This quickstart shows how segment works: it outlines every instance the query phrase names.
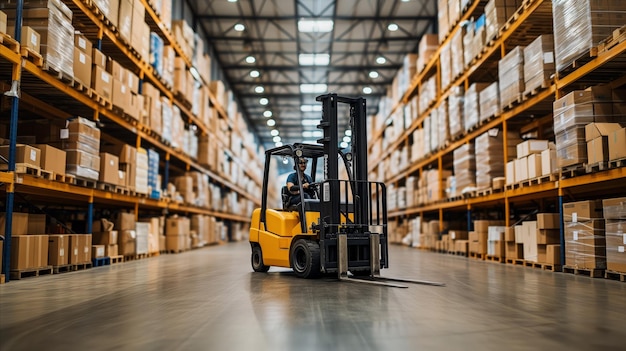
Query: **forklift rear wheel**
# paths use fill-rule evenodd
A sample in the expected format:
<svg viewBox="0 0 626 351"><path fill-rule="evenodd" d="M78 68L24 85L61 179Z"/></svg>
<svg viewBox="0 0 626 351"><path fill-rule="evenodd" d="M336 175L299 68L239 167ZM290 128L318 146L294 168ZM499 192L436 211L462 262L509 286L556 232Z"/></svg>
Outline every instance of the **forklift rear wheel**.
<svg viewBox="0 0 626 351"><path fill-rule="evenodd" d="M292 249L291 256L292 267L297 276L303 278L312 278L318 276L320 273L320 250L319 243L313 241L302 239L297 240Z"/></svg>
<svg viewBox="0 0 626 351"><path fill-rule="evenodd" d="M252 248L251 261L252 267L255 272L266 272L269 270L270 266L268 266L264 265L263 260L262 251L260 246L255 246Z"/></svg>

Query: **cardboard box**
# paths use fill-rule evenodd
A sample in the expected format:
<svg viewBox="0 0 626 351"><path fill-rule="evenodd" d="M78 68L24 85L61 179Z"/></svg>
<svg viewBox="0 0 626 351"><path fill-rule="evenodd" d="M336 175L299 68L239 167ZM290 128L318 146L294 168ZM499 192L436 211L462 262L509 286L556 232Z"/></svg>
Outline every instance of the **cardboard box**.
<svg viewBox="0 0 626 351"><path fill-rule="evenodd" d="M92 255L92 259L105 257L105 245L92 245L92 251L91 249Z"/></svg>
<svg viewBox="0 0 626 351"><path fill-rule="evenodd" d="M93 67L92 76L92 87L96 93L107 100L111 101L112 97L113 81L111 74L107 72L104 68L97 65Z"/></svg>
<svg viewBox="0 0 626 351"><path fill-rule="evenodd" d="M176 251L176 252L185 250L186 248L186 242L187 236L185 235L169 235L167 236L166 237L166 242L165 244L166 250L171 251Z"/></svg>
<svg viewBox="0 0 626 351"><path fill-rule="evenodd" d="M136 249L136 234L135 230L120 230L118 238L118 249L119 255L125 255L123 256L131 255L135 255Z"/></svg>
<svg viewBox="0 0 626 351"><path fill-rule="evenodd" d="M522 223L523 241L524 259L533 262L537 262L538 258L537 243L537 221L526 221Z"/></svg>
<svg viewBox="0 0 626 351"><path fill-rule="evenodd" d="M11 238L11 245L10 268L13 270L22 270L30 268L31 257L31 242L34 242L34 238L32 236L20 235L13 235Z"/></svg>
<svg viewBox="0 0 626 351"><path fill-rule="evenodd" d="M35 168L39 168L41 164L41 151L35 147L27 145L21 144L17 144L16 147L15 162L29 166ZM0 146L0 155L8 160L9 156L9 145ZM0 170L6 170L8 165L3 162L0 165Z"/></svg>
<svg viewBox="0 0 626 351"><path fill-rule="evenodd" d="M550 264L556 265L560 265L561 263L561 254L560 245L547 245L546 248L546 256L545 263Z"/></svg>
<svg viewBox="0 0 626 351"><path fill-rule="evenodd" d="M93 48L92 45L91 41L81 34L79 33L75 33L74 38L74 46L80 50L87 55L91 57Z"/></svg>
<svg viewBox="0 0 626 351"><path fill-rule="evenodd" d="M108 60L107 56L97 49L95 47L92 51L92 62L94 66L98 66L104 70L106 70L107 60Z"/></svg>
<svg viewBox="0 0 626 351"><path fill-rule="evenodd" d="M57 148L44 144L38 144L32 145L40 150L40 164L42 169L48 171L52 172L56 175L65 175L66 157L66 152Z"/></svg>
<svg viewBox="0 0 626 351"><path fill-rule="evenodd" d="M5 12L1 11L0 12L0 33L7 33L7 15Z"/></svg>
<svg viewBox="0 0 626 351"><path fill-rule="evenodd" d="M511 259L524 259L523 250L523 244L519 244L514 242L506 242L505 245L505 257Z"/></svg>
<svg viewBox="0 0 626 351"><path fill-rule="evenodd" d="M135 230L136 217L134 213L129 213L121 212L117 215L114 228L118 231L118 239L119 237L119 231L128 230ZM118 241L119 243L119 238Z"/></svg>
<svg viewBox="0 0 626 351"><path fill-rule="evenodd" d="M27 234L36 235L46 234L46 214L28 214Z"/></svg>
<svg viewBox="0 0 626 351"><path fill-rule="evenodd" d="M556 150L552 148L544 150L541 154L542 168L541 170L542 176L550 175L557 172L557 163Z"/></svg>
<svg viewBox="0 0 626 351"><path fill-rule="evenodd" d="M563 204L563 218L564 222L573 222L586 221L594 219L598 219L603 218L602 208L602 204L600 200L592 200L588 201L585 201L566 203Z"/></svg>
<svg viewBox="0 0 626 351"><path fill-rule="evenodd" d="M515 183L518 183L524 181L528 179L528 162L527 157L523 157L525 158L517 159L515 161Z"/></svg>
<svg viewBox="0 0 626 351"><path fill-rule="evenodd" d="M48 240L48 235L31 235L32 239L30 247L31 248L30 267L36 268L48 266L48 249L49 245Z"/></svg>
<svg viewBox="0 0 626 351"><path fill-rule="evenodd" d="M533 154L535 153L531 154L527 157L528 165L528 179L532 179L540 177L542 172L542 165L541 154Z"/></svg>
<svg viewBox="0 0 626 351"><path fill-rule="evenodd" d="M537 238L536 240L537 244L556 244L560 243L560 229L537 229Z"/></svg>
<svg viewBox="0 0 626 351"><path fill-rule="evenodd" d="M517 157L520 158L534 154L540 154L543 150L548 149L548 145L549 141L547 140L528 140L521 143L516 146L517 150Z"/></svg>
<svg viewBox="0 0 626 351"><path fill-rule="evenodd" d="M626 220L626 197L622 197L618 198L606 199L602 200L603 210L603 218L608 219L615 219Z"/></svg>
<svg viewBox="0 0 626 351"><path fill-rule="evenodd" d="M92 242L93 244L102 245L108 245L117 244L118 242L118 231L114 230L110 231L98 232L93 232Z"/></svg>
<svg viewBox="0 0 626 351"><path fill-rule="evenodd" d="M509 242L515 242L516 237L515 234L515 226L509 226L511 227L507 227L504 234L504 241Z"/></svg>
<svg viewBox="0 0 626 351"><path fill-rule="evenodd" d="M36 53L40 53L41 42L41 38L39 33L29 26L22 26L21 39L21 45L30 49L36 52Z"/></svg>
<svg viewBox="0 0 626 351"><path fill-rule="evenodd" d="M118 245L116 244L112 244L110 245L106 245L105 248L105 256L108 257L113 257L118 256L119 251L118 249Z"/></svg>
<svg viewBox="0 0 626 351"><path fill-rule="evenodd" d="M604 220L592 220L583 222L569 222L565 224L565 235L566 265L581 268L591 268L606 269L606 248L605 225Z"/></svg>
<svg viewBox="0 0 626 351"><path fill-rule="evenodd" d="M66 150L66 166L74 165L93 170L97 172L100 172L101 162L100 157L81 150ZM66 167L67 172L68 167Z"/></svg>
<svg viewBox="0 0 626 351"><path fill-rule="evenodd" d="M190 222L188 218L184 217L171 217L166 219L166 227L165 232L166 236L171 236L182 235L189 236L190 232Z"/></svg>
<svg viewBox="0 0 626 351"><path fill-rule="evenodd" d="M516 183L516 174L515 170L516 160L512 160L512 161L507 162L506 169L506 185L508 185Z"/></svg>
<svg viewBox="0 0 626 351"><path fill-rule="evenodd" d="M457 230L449 230L448 234L450 239L455 240L467 240L468 238L468 233L467 231Z"/></svg>
<svg viewBox="0 0 626 351"><path fill-rule="evenodd" d="M617 130L612 131L608 138L609 160L617 160L621 159L626 158L626 128L622 128Z"/></svg>
<svg viewBox="0 0 626 351"><path fill-rule="evenodd" d="M109 184L117 185L119 181L119 159L117 156L107 153L100 153L100 166L99 181Z"/></svg>
<svg viewBox="0 0 626 351"><path fill-rule="evenodd" d="M48 264L54 266L58 266L70 264L69 263L68 257L70 253L70 239L68 235L48 235Z"/></svg>
<svg viewBox="0 0 626 351"><path fill-rule="evenodd" d="M585 141L588 142L601 136L608 137L613 131L621 129L623 127L618 123L597 123L593 122L595 123L590 123L585 126Z"/></svg>
<svg viewBox="0 0 626 351"><path fill-rule="evenodd" d="M67 235L69 244L69 250L67 254L68 258L68 264L78 264L79 262L79 250L80 246L79 239L79 235L77 234L69 234L71 235Z"/></svg>
<svg viewBox="0 0 626 351"><path fill-rule="evenodd" d="M28 220L29 214L27 213L13 212L12 221L12 236L19 235L25 235L29 234L28 231ZM6 213L0 213L0 235L5 235L5 227Z"/></svg>
<svg viewBox="0 0 626 351"><path fill-rule="evenodd" d="M133 1L131 0L121 0L119 5L118 18L118 30L122 39L127 43L131 43L132 29Z"/></svg>
<svg viewBox="0 0 626 351"><path fill-rule="evenodd" d="M557 213L538 213L537 216L537 229L558 229L561 227L560 220L560 215Z"/></svg>
<svg viewBox="0 0 626 351"><path fill-rule="evenodd" d="M600 163L609 161L608 137L604 137L600 136L587 142L587 155L588 159L587 163L590 165L594 165Z"/></svg>
<svg viewBox="0 0 626 351"><path fill-rule="evenodd" d="M91 87L92 73L92 59L90 55L76 47L74 48L73 65L74 79L81 83L83 85L87 87Z"/></svg>
<svg viewBox="0 0 626 351"><path fill-rule="evenodd" d="M626 226L626 220L607 220L605 233L606 241L606 253L607 269L610 270L620 272L626 272L626 233L624 233Z"/></svg>

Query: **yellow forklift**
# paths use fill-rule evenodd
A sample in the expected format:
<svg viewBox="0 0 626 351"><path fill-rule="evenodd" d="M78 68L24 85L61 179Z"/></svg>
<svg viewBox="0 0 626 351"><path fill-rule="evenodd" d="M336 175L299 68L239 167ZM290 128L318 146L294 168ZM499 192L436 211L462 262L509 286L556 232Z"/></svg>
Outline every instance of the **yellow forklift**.
<svg viewBox="0 0 626 351"><path fill-rule="evenodd" d="M312 278L325 274L336 273L340 280L395 287L407 287L394 282L413 283L442 286L442 283L413 280L384 278L380 277L380 269L389 267L388 251L386 189L384 183L368 181L366 114L366 100L362 98L350 98L328 93L316 98L322 105L322 119L317 127L323 131L323 137L314 144L303 144L299 143L273 148L266 151L261 207L253 210L249 239L251 246L251 262L254 272L267 272L271 266L292 268L297 277ZM281 188L282 208L268 208L267 192L269 179L269 170L273 162L279 162L291 159L296 166L303 159L312 160L310 189L315 189L316 196L309 198L305 194L303 175L297 171L298 183L293 189ZM339 104L349 104L352 145L351 152L345 152L339 148L338 126L337 119ZM315 175L320 162L323 169L323 180L316 182ZM349 179L339 180L340 165ZM291 195L297 192L300 199L292 206Z"/></svg>

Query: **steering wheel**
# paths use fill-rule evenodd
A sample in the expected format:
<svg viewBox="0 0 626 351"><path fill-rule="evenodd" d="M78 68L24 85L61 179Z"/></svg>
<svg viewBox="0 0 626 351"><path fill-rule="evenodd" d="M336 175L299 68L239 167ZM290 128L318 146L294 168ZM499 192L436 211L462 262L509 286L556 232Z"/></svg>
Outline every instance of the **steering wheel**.
<svg viewBox="0 0 626 351"><path fill-rule="evenodd" d="M314 191L315 195L316 195L317 199L321 199L319 191L320 191L320 182L312 182L314 183L309 183L309 189L313 191Z"/></svg>

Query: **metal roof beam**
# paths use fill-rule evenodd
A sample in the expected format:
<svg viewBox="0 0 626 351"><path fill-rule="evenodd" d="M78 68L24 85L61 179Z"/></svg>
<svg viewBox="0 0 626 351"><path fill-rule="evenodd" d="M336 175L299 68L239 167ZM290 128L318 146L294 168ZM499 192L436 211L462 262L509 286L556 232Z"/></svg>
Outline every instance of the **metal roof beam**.
<svg viewBox="0 0 626 351"><path fill-rule="evenodd" d="M254 69L264 71L293 71L310 70L310 69L322 71L344 72L348 71L389 70L396 70L403 66L398 64L396 65L379 65L357 66L352 65L332 66L334 65L326 66L307 66L285 65L259 65L252 67L249 65L227 65L222 68L226 70L249 70Z"/></svg>
<svg viewBox="0 0 626 351"><path fill-rule="evenodd" d="M308 18L312 18L322 20L351 21L430 21L437 20L437 15L397 16L349 16L343 15L335 16L327 15L323 16L305 17ZM242 21L240 20L261 21L292 21L300 18L297 16L253 16L245 15L247 16L229 15L208 15L198 15L196 19L201 20L211 21L220 20L228 20L230 21L235 20Z"/></svg>

